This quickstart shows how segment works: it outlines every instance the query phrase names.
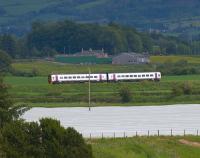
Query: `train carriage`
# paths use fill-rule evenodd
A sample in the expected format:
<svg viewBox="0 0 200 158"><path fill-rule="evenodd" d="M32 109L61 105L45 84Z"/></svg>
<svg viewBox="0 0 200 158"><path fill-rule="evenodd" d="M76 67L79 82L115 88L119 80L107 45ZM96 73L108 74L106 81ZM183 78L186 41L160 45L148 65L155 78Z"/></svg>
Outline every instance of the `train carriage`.
<svg viewBox="0 0 200 158"><path fill-rule="evenodd" d="M104 73L86 74L52 74L48 76L48 82L54 84L64 83L77 82L88 82L89 80L92 82L108 82L127 81L133 81L146 80L150 80L159 81L161 78L161 73L159 72L140 72L138 73Z"/></svg>

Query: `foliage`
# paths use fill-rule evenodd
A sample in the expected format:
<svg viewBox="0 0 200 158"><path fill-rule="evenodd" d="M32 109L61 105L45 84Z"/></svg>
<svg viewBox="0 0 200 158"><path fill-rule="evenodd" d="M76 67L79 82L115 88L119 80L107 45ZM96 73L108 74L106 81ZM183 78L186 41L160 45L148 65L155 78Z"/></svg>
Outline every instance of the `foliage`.
<svg viewBox="0 0 200 158"><path fill-rule="evenodd" d="M27 109L27 108L20 106L14 106L14 105L9 94L8 93L7 89L7 85L4 84L2 78L0 78L0 128L2 128L6 123L11 122L11 121L16 119L20 117L19 116L23 114Z"/></svg>
<svg viewBox="0 0 200 158"><path fill-rule="evenodd" d="M6 72L10 70L11 58L5 51L0 50L0 73L2 73Z"/></svg>
<svg viewBox="0 0 200 158"><path fill-rule="evenodd" d="M191 83L189 82L184 82L183 87L183 93L187 95L188 95L192 94L192 90L193 88Z"/></svg>
<svg viewBox="0 0 200 158"><path fill-rule="evenodd" d="M185 94L183 95L188 95L192 94L193 88L191 83L187 81L188 82L180 83L182 84L175 83L172 87L172 95L175 96L179 96Z"/></svg>
<svg viewBox="0 0 200 158"><path fill-rule="evenodd" d="M63 1L57 0L30 0L28 4L26 0L19 0L19 4L14 0L10 0L1 2L0 13L1 16L0 23L2 27L2 32L7 32L16 33L20 35L25 32L29 31L29 24L37 19L46 20L46 21L53 20L63 19L63 17L69 17L82 22L106 23L107 22L113 21L131 26L136 26L142 30L147 30L156 29L160 30L164 32L173 30L178 33L184 33L190 31L194 31L198 26L198 17L200 13L198 8L200 4L198 0L186 1L173 1L145 0L141 1L125 0L118 0L116 4L116 0L85 0L83 1L79 0L75 1L67 0ZM197 23L197 26L194 25Z"/></svg>
<svg viewBox="0 0 200 158"><path fill-rule="evenodd" d="M2 130L3 141L3 150L5 151L7 158L56 158L54 157L63 158L93 158L92 153L91 146L86 144L81 135L77 131L72 128L68 128L66 129L61 126L59 121L54 120L46 118L47 119L41 119L39 124L35 122L26 123L21 120L15 121L11 123L6 125Z"/></svg>
<svg viewBox="0 0 200 158"><path fill-rule="evenodd" d="M121 98L121 101L125 103L128 102L130 102L132 99L132 94L129 88L127 87L123 87L119 90L119 94Z"/></svg>
<svg viewBox="0 0 200 158"><path fill-rule="evenodd" d="M173 97L178 96L179 96L183 94L183 90L181 86L176 83L172 86L172 96L175 96Z"/></svg>

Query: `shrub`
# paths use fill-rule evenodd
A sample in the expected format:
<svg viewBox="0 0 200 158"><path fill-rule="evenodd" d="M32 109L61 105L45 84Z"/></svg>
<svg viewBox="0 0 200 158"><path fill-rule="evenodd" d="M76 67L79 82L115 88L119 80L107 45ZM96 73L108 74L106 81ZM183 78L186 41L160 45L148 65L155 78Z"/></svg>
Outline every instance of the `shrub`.
<svg viewBox="0 0 200 158"><path fill-rule="evenodd" d="M172 88L172 96L179 96L183 94L183 91L182 86L178 85L179 84L174 84Z"/></svg>
<svg viewBox="0 0 200 158"><path fill-rule="evenodd" d="M192 93L192 85L188 82L186 82L184 83L182 89L183 87L183 93L188 95Z"/></svg>
<svg viewBox="0 0 200 158"><path fill-rule="evenodd" d="M123 102L130 102L132 99L132 95L130 89L127 87L123 87L119 90L119 94L121 98L122 103Z"/></svg>

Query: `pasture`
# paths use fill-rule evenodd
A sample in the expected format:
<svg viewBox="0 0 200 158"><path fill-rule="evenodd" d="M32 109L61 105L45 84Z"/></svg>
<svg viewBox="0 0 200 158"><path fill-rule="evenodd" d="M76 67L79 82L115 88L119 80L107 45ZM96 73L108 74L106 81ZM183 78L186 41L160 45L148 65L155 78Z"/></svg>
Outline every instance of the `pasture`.
<svg viewBox="0 0 200 158"><path fill-rule="evenodd" d="M187 75L185 76L163 76L161 82L144 81L138 82L129 82L107 83L91 83L91 96L92 106L102 106L113 105L117 106L140 105L158 105L162 104L185 103L200 103L200 75ZM80 83L60 84L56 85L48 84L47 77L18 77L8 76L5 78L5 82L10 85L9 91L12 96L16 102L20 102L29 103L30 106L43 106L47 107L64 106L87 106L88 98L88 83ZM193 90L192 94L188 95L172 96L171 93L172 87L176 84L180 84L185 82L189 82L192 86ZM132 101L129 103L122 103L119 94L119 90L123 87L129 87L132 94Z"/></svg>
<svg viewBox="0 0 200 158"><path fill-rule="evenodd" d="M200 56L182 56L178 55L180 56L152 56L150 57L150 61L153 63L164 63L169 62L174 63L182 60L186 61L191 64L200 64Z"/></svg>
<svg viewBox="0 0 200 158"><path fill-rule="evenodd" d="M68 84L50 85L48 84L47 79L48 74L55 73L88 73L88 69L90 68L92 73L119 72L141 72L156 71L156 67L154 64L142 65L71 65L40 60L34 61L19 61L12 64L13 69L18 73L26 74L27 73L32 74L34 71L35 77L25 77L7 76L4 81L10 85L9 91L12 96L16 102L21 103L27 103L31 106L59 107L72 106L87 106L88 98L88 83L78 83L76 84L72 83ZM134 82L101 83L91 83L91 96L92 106L112 106L147 105L176 104L174 103L200 103L200 75L191 75L169 76L163 75L161 82L152 82L148 81ZM184 84L185 83L189 83L192 87L192 93L188 95L182 95L172 96L172 88L176 85ZM132 99L130 103L122 103L120 97L119 90L124 87L129 87L130 91L131 91ZM179 56L179 60L182 58Z"/></svg>
<svg viewBox="0 0 200 158"><path fill-rule="evenodd" d="M181 139L189 142L193 142L200 143L200 137L193 136L177 137L158 137L154 136L156 137L135 137L131 138L111 139L104 139L88 140L88 142L92 145L94 156L96 158L120 158L124 157L129 158L170 158L174 157L185 158L199 158L200 152L200 147L193 146L189 144L185 144L181 143Z"/></svg>
<svg viewBox="0 0 200 158"><path fill-rule="evenodd" d="M108 65L110 64L104 65L73 65L60 63L44 61L40 60L42 61L26 62L17 62L12 64L12 67L17 71L27 72L31 72L34 70L36 70L39 76L46 76L51 73L88 73L88 69L90 68L92 73L99 73L104 72L102 73L109 72L133 72L148 71L152 71L152 69L154 69L153 65L139 65L141 66L135 65Z"/></svg>

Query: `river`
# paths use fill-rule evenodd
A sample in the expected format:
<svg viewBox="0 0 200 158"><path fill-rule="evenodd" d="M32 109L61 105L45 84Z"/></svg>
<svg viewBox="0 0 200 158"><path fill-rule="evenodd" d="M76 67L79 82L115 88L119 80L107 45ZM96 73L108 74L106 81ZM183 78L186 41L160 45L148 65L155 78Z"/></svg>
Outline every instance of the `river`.
<svg viewBox="0 0 200 158"><path fill-rule="evenodd" d="M59 120L64 127L74 127L78 131L83 134L84 137L102 137L102 132L104 137L118 137L140 135L157 135L158 133L161 135L171 135L171 131L173 135L183 135L185 129L185 134L197 134L200 129L200 105L197 104L193 105L176 105L154 106L141 106L119 107L92 107L90 112L86 107L60 108L33 108L25 113L22 117L23 118L28 121L38 121L40 118L49 117Z"/></svg>

